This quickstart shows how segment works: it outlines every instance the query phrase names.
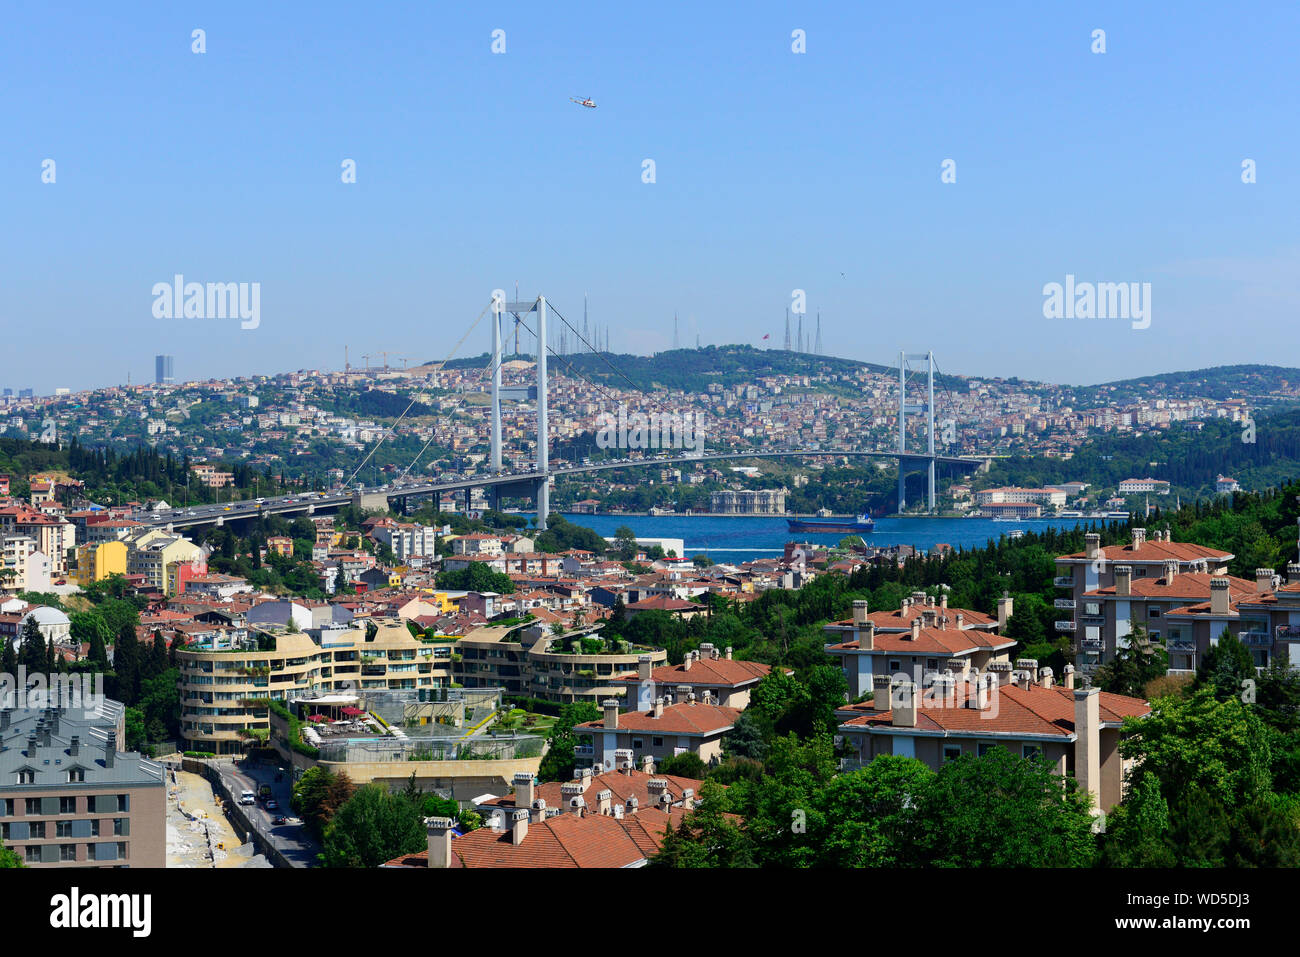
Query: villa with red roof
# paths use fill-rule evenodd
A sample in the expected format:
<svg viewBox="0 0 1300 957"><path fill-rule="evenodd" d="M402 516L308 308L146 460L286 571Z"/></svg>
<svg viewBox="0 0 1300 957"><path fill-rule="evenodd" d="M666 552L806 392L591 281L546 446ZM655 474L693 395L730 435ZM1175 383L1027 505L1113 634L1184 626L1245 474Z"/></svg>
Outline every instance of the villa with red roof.
<svg viewBox="0 0 1300 957"><path fill-rule="evenodd" d="M1016 756L1045 758L1060 775L1072 775L1092 797L1095 810L1107 811L1122 799L1129 763L1118 754L1119 733L1125 718L1146 716L1151 710L1147 701L1088 688L1075 688L1073 666L1066 666L1064 687L1054 686L1051 668L1038 669L1036 659L1021 659L1013 672L1010 663L1000 661L985 674L939 675L927 687L885 675L877 676L875 697L889 706L855 705L838 712L845 720L838 729L857 756L857 763L866 764L881 754L914 757L936 770L945 762L968 755L979 756L1000 745Z"/></svg>

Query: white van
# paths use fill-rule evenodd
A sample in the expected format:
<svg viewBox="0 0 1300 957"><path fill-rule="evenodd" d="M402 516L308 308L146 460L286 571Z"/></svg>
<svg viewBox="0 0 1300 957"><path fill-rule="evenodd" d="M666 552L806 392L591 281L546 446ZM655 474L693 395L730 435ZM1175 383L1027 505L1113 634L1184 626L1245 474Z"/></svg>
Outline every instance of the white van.
<svg viewBox="0 0 1300 957"><path fill-rule="evenodd" d="M246 789L241 792L238 803L245 806L251 806L256 804L256 796L253 790Z"/></svg>

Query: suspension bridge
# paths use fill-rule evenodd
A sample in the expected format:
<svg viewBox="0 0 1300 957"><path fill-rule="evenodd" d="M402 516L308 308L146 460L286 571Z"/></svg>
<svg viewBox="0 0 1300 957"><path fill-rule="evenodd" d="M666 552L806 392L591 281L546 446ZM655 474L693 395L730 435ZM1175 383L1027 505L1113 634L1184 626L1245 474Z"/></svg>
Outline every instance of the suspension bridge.
<svg viewBox="0 0 1300 957"><path fill-rule="evenodd" d="M136 520L148 525L178 528L254 518L261 514L300 515L352 505L365 509L409 511L411 499L430 499L439 511L445 497L463 496L468 506L475 490L484 490L490 506L496 508L503 497L532 499L536 508L538 530L546 529L551 486L557 478L617 469L687 465L724 460L795 457L880 458L896 460L899 473L899 512L906 508L906 475L921 471L927 475L927 510L936 511L936 465L944 464L976 468L987 466L991 458L943 454L936 433L935 378L937 367L933 353L899 353L898 444L896 449L858 450L803 448L696 451L552 466L550 462L548 356L558 360L600 392L610 393L579 371L548 343L548 325L552 313L564 324L566 337L575 339L635 388L635 383L613 363L611 355L588 342L585 325L581 333L541 296L529 301L507 301L499 289L438 369L446 365L488 312L491 316L491 355L480 375L490 381L489 450L487 471L472 475L410 476L411 471L434 440L433 435L394 483L368 487L356 479L389 434L380 437L341 488L142 514ZM536 417L535 462L527 468L506 469L503 464L502 401L534 402ZM501 382L506 316L514 316L516 343L520 326L536 337L535 384L509 387ZM908 416L923 416L924 447L908 449ZM924 391L917 401L908 401L909 381L923 375ZM535 320L535 330L527 324L530 316Z"/></svg>

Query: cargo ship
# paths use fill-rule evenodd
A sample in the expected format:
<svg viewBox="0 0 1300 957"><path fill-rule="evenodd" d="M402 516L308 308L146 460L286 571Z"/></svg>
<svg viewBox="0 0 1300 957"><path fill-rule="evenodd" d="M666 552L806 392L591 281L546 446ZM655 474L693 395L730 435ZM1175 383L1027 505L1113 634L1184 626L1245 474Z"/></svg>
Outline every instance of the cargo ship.
<svg viewBox="0 0 1300 957"><path fill-rule="evenodd" d="M874 521L865 513L852 520L847 519L835 520L819 520L787 519L789 532L816 533L871 533L874 529Z"/></svg>

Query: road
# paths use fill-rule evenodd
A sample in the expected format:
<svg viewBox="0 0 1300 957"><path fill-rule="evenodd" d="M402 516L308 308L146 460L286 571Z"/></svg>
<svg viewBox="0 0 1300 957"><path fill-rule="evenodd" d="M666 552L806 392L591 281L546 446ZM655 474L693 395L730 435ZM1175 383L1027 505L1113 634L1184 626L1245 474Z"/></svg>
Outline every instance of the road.
<svg viewBox="0 0 1300 957"><path fill-rule="evenodd" d="M241 790L248 789L256 792L260 784L269 784L272 789L272 796L279 804L279 810L268 812L260 801L256 806L243 808L251 824L295 867L310 867L316 865L320 847L302 824L273 825L272 820L277 816L290 816L291 776L287 771L281 773L278 766L246 761L235 763L223 761L216 764L222 779L237 801ZM277 773L282 778L276 781Z"/></svg>

